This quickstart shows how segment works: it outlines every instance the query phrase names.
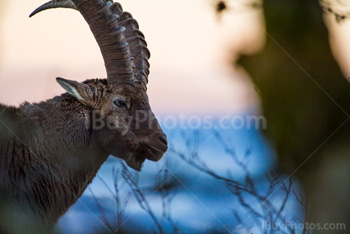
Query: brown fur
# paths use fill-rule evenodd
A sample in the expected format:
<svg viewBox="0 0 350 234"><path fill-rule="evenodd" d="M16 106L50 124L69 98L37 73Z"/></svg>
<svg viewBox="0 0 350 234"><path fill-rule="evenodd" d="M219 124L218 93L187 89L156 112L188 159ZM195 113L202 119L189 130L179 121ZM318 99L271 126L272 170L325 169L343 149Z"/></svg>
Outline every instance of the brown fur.
<svg viewBox="0 0 350 234"><path fill-rule="evenodd" d="M47 101L36 104L25 103L17 108L0 105L0 196L3 200L11 202L17 207L22 207L23 211L43 224L53 225L82 194L108 156L112 155L124 159L129 166L140 171L143 163L147 159L154 161L159 161L167 150L167 139L150 108L146 88L149 65L148 61L150 55L142 33L138 29L138 24L129 13L124 13L120 5L111 1L93 0L55 0L38 8L32 15L43 10L58 7L71 7L78 9L88 23L100 47L105 62L108 80L89 80L83 83L57 78L58 83L65 89L67 93ZM142 121L136 121L141 111L143 115Z"/></svg>
<svg viewBox="0 0 350 234"><path fill-rule="evenodd" d="M152 112L147 122L139 124L133 120L128 127L128 132L123 129L110 129L106 127L99 129L92 129L93 111L99 111L105 123L120 117L133 116L137 110L150 111L147 95L145 90L133 84L121 84L110 87L106 80L90 80L83 83L72 83L65 81L75 87L84 100L79 100L73 95L65 93L50 100L36 104L25 103L17 108L0 105L0 196L4 199L20 204L29 215L33 215L36 219L45 224L53 225L82 194L85 189L95 176L100 167L110 154L126 160L129 165L139 170L146 157L155 161L160 159L165 152L167 147L158 137L165 136ZM123 97L130 106L120 109L114 105L113 100L117 97ZM140 165L136 163L132 160L139 160ZM148 121L153 124L150 128Z"/></svg>

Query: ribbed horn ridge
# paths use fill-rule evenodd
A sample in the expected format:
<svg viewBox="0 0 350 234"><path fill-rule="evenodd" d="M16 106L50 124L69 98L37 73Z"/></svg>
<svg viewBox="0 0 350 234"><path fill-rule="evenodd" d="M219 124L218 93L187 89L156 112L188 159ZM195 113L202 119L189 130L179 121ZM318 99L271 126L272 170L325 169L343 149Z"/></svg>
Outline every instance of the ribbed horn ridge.
<svg viewBox="0 0 350 234"><path fill-rule="evenodd" d="M114 3L111 9L113 13L120 15L120 20L119 24L126 28L125 35L127 41L129 45L129 47L135 66L135 78L141 81L147 86L150 65L148 61L151 55L147 47L147 44L144 37L143 33L139 30L139 26L137 22L130 13L123 11L122 6L118 3Z"/></svg>
<svg viewBox="0 0 350 234"><path fill-rule="evenodd" d="M99 46L103 56L107 73L108 82L112 83L121 82L132 82L134 79L134 65L131 56L128 44L124 35L125 28L119 25L119 15L113 13L110 9L112 5L112 1L98 0L73 0L73 2L88 24Z"/></svg>
<svg viewBox="0 0 350 234"><path fill-rule="evenodd" d="M48 9L57 8L69 8L77 10L74 4L71 0L55 0L48 2L42 5L36 9L31 13L29 17L31 17L40 12Z"/></svg>
<svg viewBox="0 0 350 234"><path fill-rule="evenodd" d="M54 0L45 4L34 11L31 16L43 10L54 8L70 8L79 10L89 25L99 45L104 58L109 81L112 82L130 80L134 81L138 80L147 86L150 65L148 61L150 57L150 53L144 36L140 30L137 22L130 13L124 11L119 3L115 3L111 0Z"/></svg>

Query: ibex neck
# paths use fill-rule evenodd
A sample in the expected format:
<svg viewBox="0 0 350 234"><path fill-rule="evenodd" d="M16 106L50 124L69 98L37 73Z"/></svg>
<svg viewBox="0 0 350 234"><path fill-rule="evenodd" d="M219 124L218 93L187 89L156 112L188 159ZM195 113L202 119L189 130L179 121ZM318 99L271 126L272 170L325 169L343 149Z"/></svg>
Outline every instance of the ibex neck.
<svg viewBox="0 0 350 234"><path fill-rule="evenodd" d="M25 206L30 208L32 214L45 224L53 225L82 194L95 175L102 164L109 156L101 152L95 146L90 144L90 134L85 124L83 107L73 98L64 95L61 97L57 97L49 101L33 105L27 103L21 106L17 111L21 118L15 120L16 130L10 132L14 134L6 140L0 141L0 169L3 173L0 177L0 195L6 196Z"/></svg>

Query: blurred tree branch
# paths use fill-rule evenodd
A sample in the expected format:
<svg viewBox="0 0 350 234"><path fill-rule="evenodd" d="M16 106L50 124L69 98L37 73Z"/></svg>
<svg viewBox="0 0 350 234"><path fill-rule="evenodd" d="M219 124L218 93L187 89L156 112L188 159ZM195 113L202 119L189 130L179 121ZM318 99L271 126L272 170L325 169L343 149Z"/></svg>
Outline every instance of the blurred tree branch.
<svg viewBox="0 0 350 234"><path fill-rule="evenodd" d="M229 0L210 0L214 2L213 3L215 10L216 13L219 18L222 14L228 11L233 11L237 13L240 13L252 10L261 9L263 4L263 0L233 0L235 1Z"/></svg>
<svg viewBox="0 0 350 234"><path fill-rule="evenodd" d="M274 171L266 173L265 177L268 182L267 190L262 193L261 184L252 175L247 166L248 161L251 154L251 149L247 148L243 156L239 158L233 148L227 144L225 140L219 132L215 131L214 134L217 141L222 147L227 155L233 159L233 163L242 169L244 180L242 181L233 178L232 171L229 171L227 176L220 175L209 167L201 158L198 151L192 150L197 148L191 146L190 142L196 142L196 133L184 140L186 143L186 149L185 153L173 148L169 151L178 157L192 167L226 185L226 187L231 194L238 199L240 206L246 210L245 218L239 211L241 209L236 207L233 210L233 214L238 223L246 229L250 233L252 228L245 222L248 218L252 218L255 226L260 229L261 233L284 233L288 234L297 233L309 233L311 230L306 230L306 226L301 230L296 230L294 226L285 225L282 229L280 224L285 224L292 221L285 216L290 212L285 210L287 202L294 198L307 212L307 205L303 197L301 192L297 192L294 188L294 180L291 176L286 179L280 174ZM280 194L281 200L277 206L274 200L276 193ZM308 216L306 215L297 221L304 225ZM259 204L253 203L251 198L254 198ZM264 228L265 224L269 224L271 228ZM260 185L259 189L256 187Z"/></svg>
<svg viewBox="0 0 350 234"><path fill-rule="evenodd" d="M335 0L319 0L320 3L323 9L324 13L328 14L332 14L334 15L337 22L340 22L350 17L350 3L349 1Z"/></svg>
<svg viewBox="0 0 350 234"><path fill-rule="evenodd" d="M245 10L261 9L263 5L263 0L238 0L240 1L234 0L215 0L215 10L218 15L220 15L225 12L229 10L234 10L237 12L241 12ZM337 22L341 22L341 21L350 17L350 4L348 1L340 0L319 0L320 4L323 9L324 13L329 14L333 14ZM270 1L266 0L264 1Z"/></svg>

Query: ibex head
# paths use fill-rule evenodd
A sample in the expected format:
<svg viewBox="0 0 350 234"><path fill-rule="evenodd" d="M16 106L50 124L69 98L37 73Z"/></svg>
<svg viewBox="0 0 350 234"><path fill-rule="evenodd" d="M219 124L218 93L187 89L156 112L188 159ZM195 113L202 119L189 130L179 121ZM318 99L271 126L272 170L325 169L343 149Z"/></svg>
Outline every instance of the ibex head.
<svg viewBox="0 0 350 234"><path fill-rule="evenodd" d="M78 9L89 25L99 45L104 59L107 73L107 79L101 79L89 80L82 83L61 78L57 78L58 83L71 95L75 97L86 109L92 112L88 120L92 138L100 149L107 153L124 159L130 167L140 170L145 160L159 161L167 150L167 139L151 110L146 90L146 86L148 82L149 68L148 60L150 56L143 34L139 31L137 22L132 18L131 14L123 11L119 3L114 3L108 0L54 0L43 5L33 12L31 16L43 10L60 7Z"/></svg>

